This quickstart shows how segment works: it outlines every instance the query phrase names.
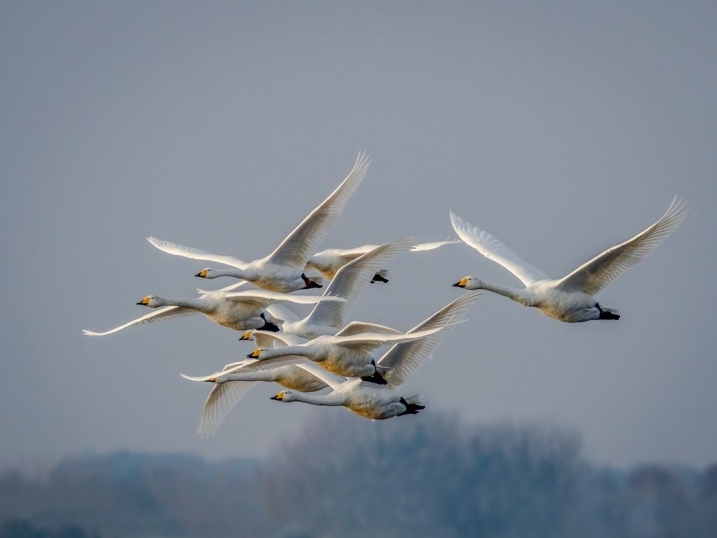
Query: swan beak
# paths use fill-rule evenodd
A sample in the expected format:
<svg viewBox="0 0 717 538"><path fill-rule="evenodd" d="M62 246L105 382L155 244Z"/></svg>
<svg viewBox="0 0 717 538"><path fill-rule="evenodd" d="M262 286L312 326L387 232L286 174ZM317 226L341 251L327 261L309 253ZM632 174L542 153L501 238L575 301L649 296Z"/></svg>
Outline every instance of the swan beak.
<svg viewBox="0 0 717 538"><path fill-rule="evenodd" d="M201 271L194 275L196 277L205 278L207 274L207 270L206 269L202 269Z"/></svg>
<svg viewBox="0 0 717 538"><path fill-rule="evenodd" d="M283 392L280 392L274 396L270 397L271 400L280 401L282 401L284 394Z"/></svg>
<svg viewBox="0 0 717 538"><path fill-rule="evenodd" d="M136 303L136 305L142 305L146 306L149 302L149 298L147 297L146 297L141 300L141 301Z"/></svg>
<svg viewBox="0 0 717 538"><path fill-rule="evenodd" d="M466 286L467 280L468 279L463 278L458 282L454 284L453 283L453 287L458 287L463 288Z"/></svg>
<svg viewBox="0 0 717 538"><path fill-rule="evenodd" d="M259 358L259 357L261 353L259 349L255 349L249 354L245 356L248 358L255 358L253 359Z"/></svg>
<svg viewBox="0 0 717 538"><path fill-rule="evenodd" d="M252 335L252 331L246 331L239 339L239 341L243 341L248 340L250 339Z"/></svg>

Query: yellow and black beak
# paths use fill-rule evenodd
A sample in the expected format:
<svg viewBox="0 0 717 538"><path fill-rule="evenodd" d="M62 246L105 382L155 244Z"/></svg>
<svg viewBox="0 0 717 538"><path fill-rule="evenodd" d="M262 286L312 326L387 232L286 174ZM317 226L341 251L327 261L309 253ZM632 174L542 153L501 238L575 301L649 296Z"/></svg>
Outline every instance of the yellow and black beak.
<svg viewBox="0 0 717 538"><path fill-rule="evenodd" d="M260 349L256 349L246 356L248 358L252 358L256 359L260 357L261 351Z"/></svg>
<svg viewBox="0 0 717 538"><path fill-rule="evenodd" d="M207 269L202 269L201 271L194 275L196 277L205 278L207 274Z"/></svg>
<svg viewBox="0 0 717 538"><path fill-rule="evenodd" d="M245 341L250 339L253 331L246 331L239 339L239 341Z"/></svg>
<svg viewBox="0 0 717 538"><path fill-rule="evenodd" d="M463 288L465 287L467 283L467 279L465 277L458 282L454 284L453 283L453 287L458 287Z"/></svg>
<svg viewBox="0 0 717 538"><path fill-rule="evenodd" d="M141 300L141 301L136 303L136 305L145 305L145 306L149 303L149 299L150 298L146 297Z"/></svg>
<svg viewBox="0 0 717 538"><path fill-rule="evenodd" d="M279 401L283 401L284 391L280 392L274 396L270 397L271 400Z"/></svg>

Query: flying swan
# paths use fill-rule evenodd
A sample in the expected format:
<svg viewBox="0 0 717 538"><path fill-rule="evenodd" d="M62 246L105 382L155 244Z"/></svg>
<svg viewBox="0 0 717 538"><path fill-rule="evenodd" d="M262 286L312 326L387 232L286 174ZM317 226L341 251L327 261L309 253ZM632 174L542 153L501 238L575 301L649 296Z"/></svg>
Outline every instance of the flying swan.
<svg viewBox="0 0 717 538"><path fill-rule="evenodd" d="M313 363L301 362L298 366L313 374L332 388L332 392L325 395L307 394L290 390L282 390L270 399L287 403L297 401L319 406L342 406L363 417L375 420L379 420L416 413L425 408L423 399L420 395L402 396L397 389L433 352L446 335L448 331L440 330L424 338L397 344L390 348L377 362L378 366L390 372L386 386L358 379L343 379L332 374ZM457 323L465 319L465 314L475 301L481 292L475 291L463 295L427 319L406 334L428 331Z"/></svg>
<svg viewBox="0 0 717 538"><path fill-rule="evenodd" d="M322 287L319 277L311 279L305 275L304 270L307 260L342 212L344 207L363 179L370 163L368 154L360 153L351 171L341 184L294 229L273 252L265 257L248 263L231 256L211 254L201 250L150 237L148 241L157 248L167 253L194 259L216 262L234 267L234 269L220 270L208 268L202 269L196 276L210 279L224 276L228 276L251 282L258 287L272 291L286 293L301 289Z"/></svg>
<svg viewBox="0 0 717 538"><path fill-rule="evenodd" d="M299 304L314 304L324 301L344 302L341 297L289 295L259 289L237 292L227 292L221 291L207 292L197 298L165 298L153 295L147 296L136 304L158 309L156 311L104 332L82 330L86 336L102 336L114 333L128 327L201 313L214 322L229 328L242 331L261 328L277 332L282 321L267 314L264 310L268 305L284 302L291 302Z"/></svg>
<svg viewBox="0 0 717 538"><path fill-rule="evenodd" d="M484 282L474 276L466 276L453 285L467 290L484 289L505 296L521 304L539 309L543 314L564 322L581 322L600 319L615 320L620 318L618 313L599 304L594 295L620 275L627 268L636 263L653 250L681 224L688 212L686 202L675 197L664 215L655 223L629 240L606 250L561 279L554 280L522 259L494 236L462 219L451 211L450 216L454 230L465 243L474 248L484 256L498 263L511 272L525 284L525 289L516 289Z"/></svg>

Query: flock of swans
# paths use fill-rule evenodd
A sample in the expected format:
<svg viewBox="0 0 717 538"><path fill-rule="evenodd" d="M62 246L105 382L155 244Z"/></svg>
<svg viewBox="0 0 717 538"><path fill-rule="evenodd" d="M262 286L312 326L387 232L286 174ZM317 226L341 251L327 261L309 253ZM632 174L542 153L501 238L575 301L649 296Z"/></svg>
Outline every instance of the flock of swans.
<svg viewBox="0 0 717 538"><path fill-rule="evenodd" d="M240 339L253 341L257 347L243 360L225 365L223 369L201 378L180 374L188 380L214 384L204 406L197 431L203 437L214 435L223 420L249 389L262 382L276 382L284 388L270 399L282 402L297 401L320 406L342 406L359 415L374 420L417 413L425 407L422 395L403 395L398 389L412 372L430 356L452 327L462 322L482 290L490 290L566 323L620 319L615 310L601 306L594 296L621 273L649 253L679 226L687 214L686 202L675 198L660 220L627 241L606 250L557 281L526 262L495 237L449 212L453 228L463 242L510 271L526 286L522 290L488 283L473 276L465 276L453 285L468 291L406 332L375 323L347 320L350 311L366 283L388 283L386 264L401 253L433 250L461 240L416 244L413 238L403 238L382 244L346 249L327 249L313 254L364 178L370 162L368 154L360 153L348 177L266 257L249 262L227 255L218 255L151 237L147 240L155 247L170 254L221 264L232 269L203 268L195 276L207 279L230 276L240 281L215 291L198 290L198 298L165 298L149 294L137 303L154 311L105 332L82 331L89 336L104 336L132 326L202 313L211 321L243 333ZM281 304L314 305L310 313L302 319ZM324 281L329 281L322 295L301 295L292 292L324 287ZM376 349L391 346L379 359L374 356ZM249 282L257 289L233 291Z"/></svg>

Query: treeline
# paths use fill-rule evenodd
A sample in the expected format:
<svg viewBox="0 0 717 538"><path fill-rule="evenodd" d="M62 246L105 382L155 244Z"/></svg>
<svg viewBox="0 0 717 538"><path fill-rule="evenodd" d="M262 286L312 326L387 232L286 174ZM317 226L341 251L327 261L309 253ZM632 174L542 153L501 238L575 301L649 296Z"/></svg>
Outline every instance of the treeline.
<svg viewBox="0 0 717 538"><path fill-rule="evenodd" d="M147 456L127 453L64 460L42 479L30 479L13 470L0 474L0 538L231 537L241 536L284 537L374 536L453 537L622 537L626 538L717 537L717 463L701 471L676 466L642 465L626 472L593 466L582 457L580 436L573 431L514 425L469 426L451 417L425 413L419 416L374 423L344 413L318 414L298 438L284 440L265 461L235 460L213 463L182 455Z"/></svg>

